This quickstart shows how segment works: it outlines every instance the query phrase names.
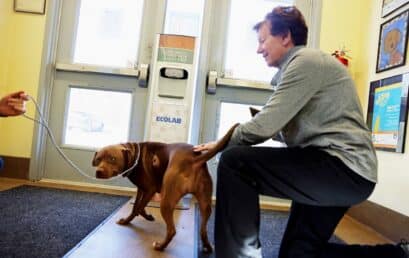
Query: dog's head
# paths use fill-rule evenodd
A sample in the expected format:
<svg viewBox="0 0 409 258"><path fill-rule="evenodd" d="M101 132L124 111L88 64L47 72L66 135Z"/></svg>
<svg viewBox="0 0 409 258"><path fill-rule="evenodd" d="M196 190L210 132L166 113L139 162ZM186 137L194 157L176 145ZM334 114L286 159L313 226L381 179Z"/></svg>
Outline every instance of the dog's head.
<svg viewBox="0 0 409 258"><path fill-rule="evenodd" d="M130 152L131 151L124 146L119 144L117 145L110 145L102 148L96 152L92 161L92 165L96 168L96 178L100 178L105 179L110 178L119 174L126 170L128 167L128 163Z"/></svg>

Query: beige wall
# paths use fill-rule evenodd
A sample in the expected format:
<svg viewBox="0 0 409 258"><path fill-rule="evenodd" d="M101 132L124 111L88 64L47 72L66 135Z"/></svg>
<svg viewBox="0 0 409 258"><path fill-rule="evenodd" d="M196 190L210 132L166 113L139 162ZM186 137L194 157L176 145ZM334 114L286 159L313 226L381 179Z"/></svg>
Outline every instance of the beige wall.
<svg viewBox="0 0 409 258"><path fill-rule="evenodd" d="M45 19L45 15L38 15L13 11L13 0L0 0L0 36L1 40L0 57L0 94L3 95L7 92L11 92L19 90L24 90L35 98L37 94L44 34ZM0 119L0 155L14 156L19 157L31 157L31 146L33 135L33 122L21 117L12 117L14 118ZM30 103L28 109L28 115L33 116L34 112L33 107Z"/></svg>
<svg viewBox="0 0 409 258"><path fill-rule="evenodd" d="M379 164L379 183L371 197L371 200L382 205L409 216L409 137L408 133L409 127L407 124L406 131L405 153L401 154L381 151L377 152ZM395 75L409 72L409 53L407 53L406 64L405 66L379 73L375 73L379 33L379 29L381 24L401 12L409 9L409 4L389 15L385 18L381 18L381 10L382 0L371 0L373 6L371 14L371 19L369 23L369 43L365 50L370 53L367 62L369 80L365 88L366 95L369 91L369 81L377 80ZM366 107L368 97L365 95L365 105Z"/></svg>
<svg viewBox="0 0 409 258"><path fill-rule="evenodd" d="M350 50L349 54L352 58L349 69L356 83L357 89L363 108L364 113L366 116L370 81L376 80L403 73L409 71L409 65L380 73L375 73L379 33L379 28L382 23L391 18L396 14L408 9L408 5L401 8L392 14L388 15L385 19L381 18L381 12L382 0L323 0L323 12L322 17L320 45L322 50L330 52L343 46ZM406 153L402 154L391 153L382 151L377 151L379 166L378 172L379 182L373 194L371 195L370 200L374 202L403 214L409 216L409 146L408 142L409 136L406 137Z"/></svg>
<svg viewBox="0 0 409 258"><path fill-rule="evenodd" d="M10 7L9 6L6 1L0 1L0 55L0 96L4 94L5 88L5 81L7 72L6 67L7 67L5 61L7 57L8 41L6 35L7 35L8 27L7 25L9 20L9 15L10 13L6 10Z"/></svg>
<svg viewBox="0 0 409 258"><path fill-rule="evenodd" d="M367 79L367 62L368 58L366 48L368 41L368 30L372 4L372 0L323 0L320 42L320 48L326 52L331 53L335 50L344 48L348 51L347 55L351 57L349 61L349 70L356 83L358 93L362 103L366 96L365 90Z"/></svg>
<svg viewBox="0 0 409 258"><path fill-rule="evenodd" d="M3 96L7 92L6 85L7 64L7 60L8 56L7 52L8 46L8 42L9 42L7 37L8 33L8 25L10 18L10 13L8 9L10 8L9 4L5 1L0 1L0 58L0 96ZM3 127L2 119L0 119L0 132L4 132ZM0 133L0 146L4 145L2 139L1 135L5 135L4 133ZM2 153L0 148L0 154Z"/></svg>

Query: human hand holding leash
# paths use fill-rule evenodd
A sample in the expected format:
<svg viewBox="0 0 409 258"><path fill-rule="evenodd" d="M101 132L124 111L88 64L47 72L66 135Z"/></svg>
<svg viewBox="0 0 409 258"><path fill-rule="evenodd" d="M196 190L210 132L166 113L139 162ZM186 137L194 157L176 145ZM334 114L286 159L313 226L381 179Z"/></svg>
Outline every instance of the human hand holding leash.
<svg viewBox="0 0 409 258"><path fill-rule="evenodd" d="M3 117L12 116L16 116L24 114L26 111L25 103L29 100L28 95L23 91L18 91L5 96L4 97L0 99L0 116L5 116Z"/></svg>

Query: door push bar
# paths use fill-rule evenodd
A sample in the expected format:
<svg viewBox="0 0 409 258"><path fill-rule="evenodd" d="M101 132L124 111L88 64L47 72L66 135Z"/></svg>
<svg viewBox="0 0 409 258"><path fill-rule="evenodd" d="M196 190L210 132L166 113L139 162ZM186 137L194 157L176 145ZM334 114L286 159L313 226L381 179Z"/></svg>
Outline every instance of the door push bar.
<svg viewBox="0 0 409 258"><path fill-rule="evenodd" d="M216 90L218 86L232 87L241 88L245 88L263 90L272 91L274 90L273 86L265 82L254 81L250 80L238 79L231 78L219 77L217 71L209 71L207 78L207 81L206 90L208 94L216 94Z"/></svg>
<svg viewBox="0 0 409 258"><path fill-rule="evenodd" d="M77 72L86 73L95 73L104 74L125 76L134 77L138 78L138 85L144 88L148 87L149 73L149 64L139 64L136 69L134 68L124 68L108 67L96 65L83 64L71 63L56 63L56 70L65 71Z"/></svg>

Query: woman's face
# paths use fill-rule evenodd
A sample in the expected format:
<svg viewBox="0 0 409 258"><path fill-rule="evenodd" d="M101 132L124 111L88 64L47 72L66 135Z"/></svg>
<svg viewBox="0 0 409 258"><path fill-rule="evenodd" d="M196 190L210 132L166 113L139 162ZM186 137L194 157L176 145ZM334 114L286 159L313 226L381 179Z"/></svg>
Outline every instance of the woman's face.
<svg viewBox="0 0 409 258"><path fill-rule="evenodd" d="M280 35L274 36L270 34L270 22L264 22L261 26L258 31L258 40L259 44L257 49L257 53L262 55L266 62L268 66L272 66L277 67L279 62L282 58L289 50L289 46L293 46L291 39L290 32L287 36Z"/></svg>

